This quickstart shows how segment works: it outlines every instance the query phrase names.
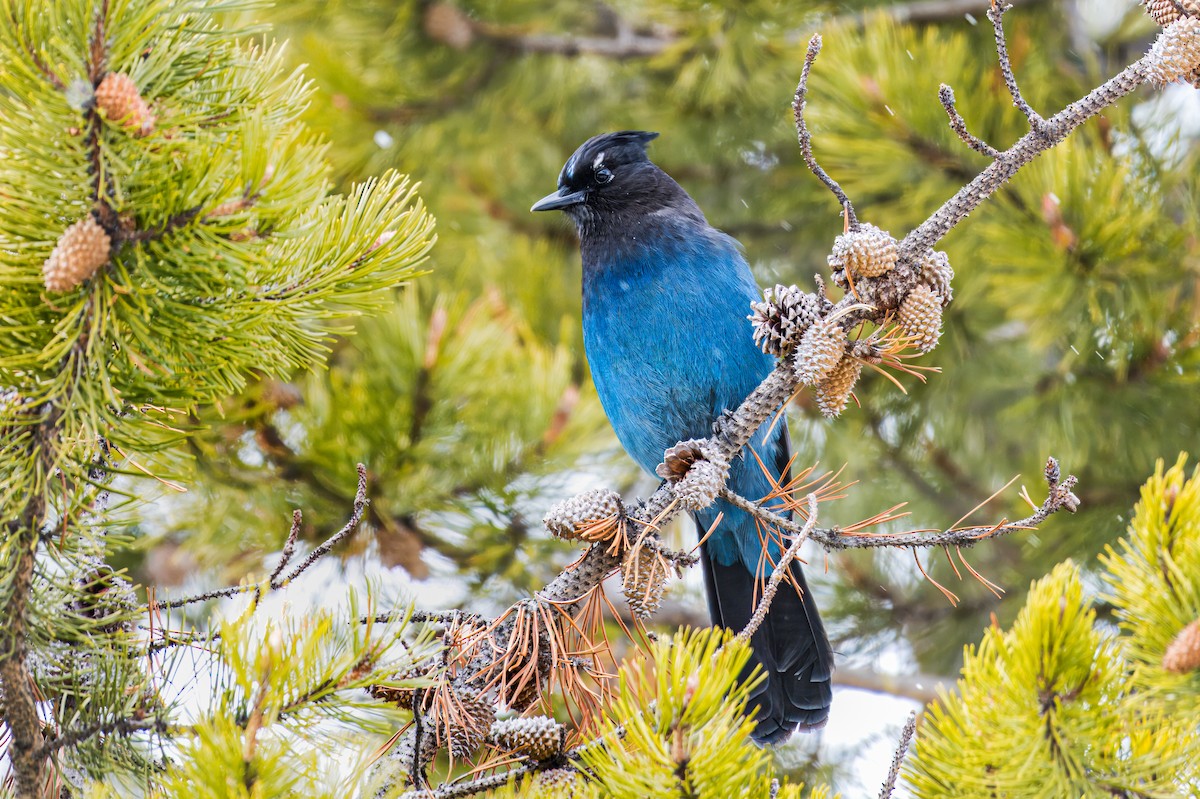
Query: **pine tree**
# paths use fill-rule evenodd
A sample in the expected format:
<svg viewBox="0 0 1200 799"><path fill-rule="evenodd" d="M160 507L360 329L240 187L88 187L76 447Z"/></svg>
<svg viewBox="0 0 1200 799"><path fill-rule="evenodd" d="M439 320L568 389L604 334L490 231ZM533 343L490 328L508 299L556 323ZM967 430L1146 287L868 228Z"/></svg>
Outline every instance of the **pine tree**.
<svg viewBox="0 0 1200 799"><path fill-rule="evenodd" d="M956 694L945 693L927 714L908 773L917 796L1190 796L1200 787L1200 738L1194 721L1200 708L1200 658L1178 663L1167 655L1174 640L1195 640L1194 623L1200 607L1200 471L1187 478L1182 458L1165 471L1161 462L1145 487L1126 536L1101 557L1108 593L1099 598L1111 603L1122 632L1119 636L1096 618L1095 598L1086 594L1080 568L1067 560L1034 585L1011 630L988 629L978 647L969 647Z"/></svg>
<svg viewBox="0 0 1200 799"><path fill-rule="evenodd" d="M239 783L246 795L275 795L296 778L284 764L282 739L256 750L254 728L319 707L329 694L361 684L366 666L382 665L374 680L413 660L395 653L399 622L380 635L317 618L261 652L247 625L226 627L216 648L228 666L224 699L206 720L184 732L159 688L179 657L147 661L141 601L125 577L107 562L123 541L110 513L145 489L130 476L148 472L165 481L158 458L191 432L194 410L241 391L252 374L282 375L317 363L348 318L387 302L385 288L413 277L432 240L432 221L406 179L394 173L357 185L346 195L331 195L323 143L299 120L311 87L283 64L280 49L258 47L224 28L204 3L139 0L42 4L13 1L0 4L0 182L4 195L0 221L0 387L0 512L5 532L0 549L0 596L6 621L0 651L8 757L17 797L66 796L109 774L147 781L164 767L159 741L188 738L166 781L193 782L190 774ZM238 766L237 773L210 772L209 756Z"/></svg>

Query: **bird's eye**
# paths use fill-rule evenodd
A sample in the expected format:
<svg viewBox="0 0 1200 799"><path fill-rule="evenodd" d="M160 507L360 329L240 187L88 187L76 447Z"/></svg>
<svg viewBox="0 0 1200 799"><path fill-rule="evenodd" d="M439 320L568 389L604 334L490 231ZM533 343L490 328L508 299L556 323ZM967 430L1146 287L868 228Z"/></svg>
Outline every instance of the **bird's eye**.
<svg viewBox="0 0 1200 799"><path fill-rule="evenodd" d="M595 181L600 184L606 184L612 181L614 176L610 170L606 167L601 167L594 172Z"/></svg>

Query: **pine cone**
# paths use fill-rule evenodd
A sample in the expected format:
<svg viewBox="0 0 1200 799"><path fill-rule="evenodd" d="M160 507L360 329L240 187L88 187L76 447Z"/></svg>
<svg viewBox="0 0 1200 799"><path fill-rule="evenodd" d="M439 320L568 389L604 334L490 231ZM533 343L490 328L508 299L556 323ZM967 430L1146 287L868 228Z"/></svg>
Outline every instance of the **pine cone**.
<svg viewBox="0 0 1200 799"><path fill-rule="evenodd" d="M1162 666L1164 670L1179 674L1200 670L1200 618L1186 626L1178 633L1165 650L1162 660Z"/></svg>
<svg viewBox="0 0 1200 799"><path fill-rule="evenodd" d="M844 353L847 341L847 334L837 321L825 319L814 324L804 333L793 357L793 367L799 380L806 385L815 385L821 382L840 362Z"/></svg>
<svg viewBox="0 0 1200 799"><path fill-rule="evenodd" d="M943 252L931 251L922 258L920 265L920 284L928 287L938 294L944 307L950 303L953 297L951 282L954 276L954 272L949 262L948 256Z"/></svg>
<svg viewBox="0 0 1200 799"><path fill-rule="evenodd" d="M628 553L621 564L622 590L631 613L637 618L645 620L651 617L658 609L666 589L668 574L667 562L656 553L645 548L639 548L638 550Z"/></svg>
<svg viewBox="0 0 1200 799"><path fill-rule="evenodd" d="M535 780L535 785L557 799L572 799L575 795L575 788L577 781L577 771L573 768L567 767L546 770L539 773Z"/></svg>
<svg viewBox="0 0 1200 799"><path fill-rule="evenodd" d="M1195 83L1200 76L1200 17L1187 16L1179 19L1164 28L1150 48L1147 74L1154 83L1162 85L1181 79Z"/></svg>
<svg viewBox="0 0 1200 799"><path fill-rule="evenodd" d="M671 482L676 482L684 477L695 462L705 459L701 448L705 441L698 439L690 439L679 443L667 449L664 453L664 460L656 466L655 472L660 477Z"/></svg>
<svg viewBox="0 0 1200 799"><path fill-rule="evenodd" d="M593 489L564 500L552 507L543 520L544 525L550 533L564 540L574 540L579 538L582 531L599 520L623 515L623 508L619 494L611 490Z"/></svg>
<svg viewBox="0 0 1200 799"><path fill-rule="evenodd" d="M1143 0L1143 4L1147 12L1159 26L1165 27L1180 18L1181 15L1178 6L1174 0Z"/></svg>
<svg viewBox="0 0 1200 799"><path fill-rule="evenodd" d="M141 96L135 83L127 74L109 72L95 90L96 103L107 119L120 125L135 136L145 136L154 130L155 118L146 102Z"/></svg>
<svg viewBox="0 0 1200 799"><path fill-rule="evenodd" d="M782 357L793 348L805 330L818 319L819 299L813 294L806 294L794 286L777 285L772 289L768 289L764 295L764 302L751 302L752 314L748 317L752 323L755 343L766 353Z"/></svg>
<svg viewBox="0 0 1200 799"><path fill-rule="evenodd" d="M484 693L456 693L455 696L461 704L461 708L455 708L455 717L451 721L448 733L450 755L455 758L465 758L477 750L488 734L495 720L495 707L491 700Z"/></svg>
<svg viewBox="0 0 1200 799"><path fill-rule="evenodd" d="M509 719L495 722L491 729L490 738L497 747L513 753L523 755L538 761L546 760L562 753L565 745L565 728L553 719L545 716Z"/></svg>
<svg viewBox="0 0 1200 799"><path fill-rule="evenodd" d="M1200 17L1200 0L1141 0L1147 12L1158 25L1165 27L1185 16Z"/></svg>
<svg viewBox="0 0 1200 799"><path fill-rule="evenodd" d="M863 223L856 228L836 238L832 251L828 258L828 263L834 271L849 270L854 277L878 277L895 268L898 258L896 242L886 231L868 223Z"/></svg>
<svg viewBox="0 0 1200 799"><path fill-rule="evenodd" d="M674 485L676 497L684 508L690 510L699 510L710 506L724 485L729 471L728 463L706 459L697 461L690 467L685 476Z"/></svg>
<svg viewBox="0 0 1200 799"><path fill-rule="evenodd" d="M816 386L816 401L823 415L828 418L837 417L846 406L855 384L861 373L862 363L853 358L846 356L831 372L825 379Z"/></svg>
<svg viewBox="0 0 1200 799"><path fill-rule="evenodd" d="M76 596L68 607L75 615L101 623L96 628L102 632L111 634L121 631L130 632L133 628L131 616L138 605L137 598L132 585L120 574L114 571L111 566L99 559L92 559L86 569L76 576L73 582Z"/></svg>
<svg viewBox="0 0 1200 799"><path fill-rule="evenodd" d="M916 338L916 347L922 352L930 352L936 345L941 335L942 309L943 305L941 297L926 285L917 285L902 302L897 315L897 323L907 333Z"/></svg>
<svg viewBox="0 0 1200 799"><path fill-rule="evenodd" d="M73 289L94 275L100 266L107 262L111 251L111 240L103 228L90 215L68 227L60 237L53 251L43 265L43 278L46 289L53 292L65 292Z"/></svg>
<svg viewBox="0 0 1200 799"><path fill-rule="evenodd" d="M381 684L369 685L365 690L373 697L382 701L391 703L402 709L412 710L415 697L415 689L406 687L398 687Z"/></svg>

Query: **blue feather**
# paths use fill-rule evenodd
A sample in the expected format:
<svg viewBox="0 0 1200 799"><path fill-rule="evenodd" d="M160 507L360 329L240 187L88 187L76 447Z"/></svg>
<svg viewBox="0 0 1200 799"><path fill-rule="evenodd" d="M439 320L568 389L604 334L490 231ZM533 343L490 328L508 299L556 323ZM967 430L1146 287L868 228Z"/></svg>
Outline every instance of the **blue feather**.
<svg viewBox="0 0 1200 799"><path fill-rule="evenodd" d="M675 221L641 228L637 247L609 248L608 256L587 261L583 277L584 341L597 393L621 444L641 467L652 473L666 449L684 439L708 437L722 411L735 409L774 367L773 359L754 346L747 315L759 292L737 242L712 228L696 232ZM763 550L753 519L722 501L706 518L722 511L725 520L710 539L710 556L724 565L739 562L756 569ZM729 487L738 494L758 500L771 490L771 482L754 457L745 452L732 463ZM759 431L749 446L766 465L776 463L784 426L776 425L767 442L767 425Z"/></svg>

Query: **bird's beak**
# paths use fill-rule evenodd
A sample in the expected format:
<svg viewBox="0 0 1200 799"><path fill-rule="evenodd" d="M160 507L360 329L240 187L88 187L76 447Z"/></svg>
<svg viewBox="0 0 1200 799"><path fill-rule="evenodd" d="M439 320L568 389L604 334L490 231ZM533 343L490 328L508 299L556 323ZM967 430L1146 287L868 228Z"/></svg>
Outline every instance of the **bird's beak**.
<svg viewBox="0 0 1200 799"><path fill-rule="evenodd" d="M530 208L532 212L556 210L583 203L586 197L586 192L582 190L571 192L564 188L541 199Z"/></svg>

